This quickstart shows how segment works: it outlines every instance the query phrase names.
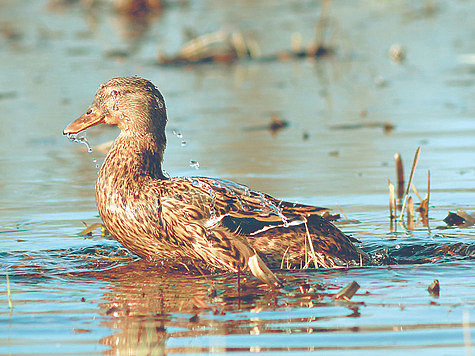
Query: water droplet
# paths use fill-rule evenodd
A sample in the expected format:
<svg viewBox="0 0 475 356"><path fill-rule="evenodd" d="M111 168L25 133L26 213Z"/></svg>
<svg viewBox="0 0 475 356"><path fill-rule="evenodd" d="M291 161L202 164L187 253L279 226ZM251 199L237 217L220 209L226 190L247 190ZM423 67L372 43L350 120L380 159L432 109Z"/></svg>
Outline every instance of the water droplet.
<svg viewBox="0 0 475 356"><path fill-rule="evenodd" d="M199 169L200 166L198 161L192 160L190 162L190 166L196 169Z"/></svg>
<svg viewBox="0 0 475 356"><path fill-rule="evenodd" d="M181 144L182 147L184 147L188 144L187 143L186 141L182 141Z"/></svg>
<svg viewBox="0 0 475 356"><path fill-rule="evenodd" d="M200 185L199 181L197 180L193 180L192 183L193 186L199 187Z"/></svg>
<svg viewBox="0 0 475 356"><path fill-rule="evenodd" d="M179 131L175 130L172 131L173 135L174 135L178 138L183 138L183 134Z"/></svg>
<svg viewBox="0 0 475 356"><path fill-rule="evenodd" d="M401 247L398 243L395 247L396 249L400 249Z"/></svg>
<svg viewBox="0 0 475 356"><path fill-rule="evenodd" d="M78 134L74 134L68 133L67 136L68 139L74 142L86 145L88 153L92 153L93 152L92 148L88 142L86 136L77 137Z"/></svg>

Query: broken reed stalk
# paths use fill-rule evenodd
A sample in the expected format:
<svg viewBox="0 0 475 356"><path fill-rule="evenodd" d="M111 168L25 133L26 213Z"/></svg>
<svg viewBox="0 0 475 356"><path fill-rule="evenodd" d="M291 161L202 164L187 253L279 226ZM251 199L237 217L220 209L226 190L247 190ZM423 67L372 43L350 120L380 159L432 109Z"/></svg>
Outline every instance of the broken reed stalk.
<svg viewBox="0 0 475 356"><path fill-rule="evenodd" d="M309 263L308 259L307 242L307 236L304 240L304 247L305 259L305 263L303 268L301 269L306 269Z"/></svg>
<svg viewBox="0 0 475 356"><path fill-rule="evenodd" d="M419 193L414 184L412 184L411 187L414 192L421 202L422 202L423 199L421 197Z"/></svg>
<svg viewBox="0 0 475 356"><path fill-rule="evenodd" d="M197 56L201 53L212 44L221 42L225 40L227 35L225 32L220 31L214 33L202 35L193 39L187 43L182 47L180 55L185 58L191 59Z"/></svg>
<svg viewBox="0 0 475 356"><path fill-rule="evenodd" d="M306 232L308 240L310 247L311 252L313 261L315 268L319 268L318 265L318 261L315 253L313 244L311 238L306 221L305 224Z"/></svg>
<svg viewBox="0 0 475 356"><path fill-rule="evenodd" d="M403 198L404 192L404 172L402 160L400 153L396 153L394 156L396 168L397 180L398 187L397 196L399 200Z"/></svg>
<svg viewBox="0 0 475 356"><path fill-rule="evenodd" d="M336 205L345 218L347 221L348 219L348 218L342 209L337 203Z"/></svg>
<svg viewBox="0 0 475 356"><path fill-rule="evenodd" d="M395 218L396 216L396 211L395 192L395 188L394 186L388 178L389 199L389 206L390 218L391 220Z"/></svg>
<svg viewBox="0 0 475 356"><path fill-rule="evenodd" d="M284 253L282 258L281 263L280 269L283 269L284 260L288 251L290 247L291 246L288 246ZM287 266L288 268L288 263Z"/></svg>
<svg viewBox="0 0 475 356"><path fill-rule="evenodd" d="M421 149L422 148L418 147L415 153L415 154L410 174L409 178L404 197L403 204L401 209L401 213L399 219L400 220L402 220L404 213L406 203L414 174L419 158Z"/></svg>
<svg viewBox="0 0 475 356"><path fill-rule="evenodd" d="M88 226L86 222L82 221L82 222L86 227L87 228L78 233L79 236L92 236L92 233L95 229L100 228L101 228L101 234L104 235L105 233L105 227L100 223L95 223L91 225Z"/></svg>
<svg viewBox="0 0 475 356"><path fill-rule="evenodd" d="M427 190L425 198L422 200L421 201L419 209L421 215L423 219L423 220L427 221L428 219L429 208L430 188L430 170L428 170L428 175Z"/></svg>
<svg viewBox="0 0 475 356"><path fill-rule="evenodd" d="M291 51L296 54L301 52L302 50L302 37L300 33L293 33L291 39Z"/></svg>
<svg viewBox="0 0 475 356"><path fill-rule="evenodd" d="M325 31L327 27L329 15L332 3L332 0L323 0L321 4L321 9L319 17L317 21L316 30L315 44L316 48L315 50L323 46L325 38Z"/></svg>
<svg viewBox="0 0 475 356"><path fill-rule="evenodd" d="M248 56L248 48L245 41L243 36L242 33L238 32L234 32L231 36L231 42L238 58L243 58Z"/></svg>
<svg viewBox="0 0 475 356"><path fill-rule="evenodd" d="M10 314L13 310L13 305L11 295L11 290L9 278L8 271L8 269L6 269L6 277L7 287L8 303L10 311Z"/></svg>
<svg viewBox="0 0 475 356"><path fill-rule="evenodd" d="M407 200L407 208L406 206L407 212L407 225L409 229L414 229L414 208L413 199L410 195Z"/></svg>
<svg viewBox="0 0 475 356"><path fill-rule="evenodd" d="M359 284L355 281L353 281L341 290L335 295L334 299L342 299L346 301L350 301L350 300L358 290L360 288Z"/></svg>
<svg viewBox="0 0 475 356"><path fill-rule="evenodd" d="M423 199L416 188L414 184L412 184L412 189L419 199L420 201L419 208L418 206L417 211L419 211L424 224L425 225L427 225L428 219L429 204L430 192L430 170L428 170L428 175L427 192L425 198Z"/></svg>
<svg viewBox="0 0 475 356"><path fill-rule="evenodd" d="M237 283L238 301L238 307L240 310L241 306L240 304L241 302L241 290L240 273L240 269L238 266L237 279Z"/></svg>

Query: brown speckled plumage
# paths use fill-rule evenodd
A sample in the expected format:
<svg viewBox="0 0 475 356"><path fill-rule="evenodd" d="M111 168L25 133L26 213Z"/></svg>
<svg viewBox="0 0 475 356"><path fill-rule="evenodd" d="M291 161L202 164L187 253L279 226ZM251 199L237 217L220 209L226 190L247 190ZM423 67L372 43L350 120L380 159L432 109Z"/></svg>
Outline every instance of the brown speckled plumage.
<svg viewBox="0 0 475 356"><path fill-rule="evenodd" d="M268 284L279 284L278 280L268 267L279 267L283 259L285 266L301 267L310 259L320 267L330 267L355 264L368 260L366 254L353 245L349 237L319 215L328 209L284 202L230 181L200 177L167 178L162 174L161 164L166 143L165 130L167 119L164 100L157 88L149 81L136 77L114 78L99 87L94 102L87 112L64 130L63 134L75 134L92 126L102 123L119 126L121 132L107 156L100 170L96 184L96 199L99 212L105 226L120 243L134 253L144 258L164 261L170 264L183 263L233 271L249 269L257 277ZM309 246L308 235L312 238L314 254Z"/></svg>

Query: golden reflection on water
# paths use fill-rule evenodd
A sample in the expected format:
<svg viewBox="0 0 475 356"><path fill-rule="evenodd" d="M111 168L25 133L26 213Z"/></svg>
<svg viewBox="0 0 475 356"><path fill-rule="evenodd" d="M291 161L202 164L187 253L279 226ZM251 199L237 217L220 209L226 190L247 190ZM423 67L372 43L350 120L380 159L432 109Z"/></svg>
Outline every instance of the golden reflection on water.
<svg viewBox="0 0 475 356"><path fill-rule="evenodd" d="M90 272L80 275L94 277L111 285L110 289L102 298L100 314L109 318L102 322L102 326L118 331L101 339L100 343L111 347L110 353L145 354L162 354L168 352L205 352L222 347L222 351L228 351L236 346L231 345L195 346L190 348L174 346L167 348L167 339L214 338L218 341L220 336L231 335L259 335L263 334L329 332L333 330L313 326L294 326L336 318L359 317L358 308L362 303L348 302L336 302L332 299L333 293L328 293L322 285L316 284L309 286L303 279L289 275L285 276L289 284L282 290L272 290L251 277L241 275L241 290L237 289L237 276L232 274L205 276L194 275L186 272L172 271L139 260L110 270L98 272ZM312 308L332 306L342 307L335 314L306 317L288 317L285 311L291 308ZM279 312L268 319L258 314L266 311ZM244 350L251 351L249 346L245 346Z"/></svg>
<svg viewBox="0 0 475 356"><path fill-rule="evenodd" d="M411 320L419 305L417 300L407 301L409 311L397 300L381 302L380 291L358 293L352 301L338 301L333 298L343 285L331 283L343 272L327 270L322 272L322 284L315 278L309 283L307 277L309 272L301 273L278 272L280 278L287 278L287 286L279 290L272 290L248 276L241 276L241 290L237 290L237 276L233 274L200 275L179 271L173 271L139 260L106 271L81 273L82 277L95 278L110 285L98 304L102 318L101 326L114 332L100 339L99 343L110 348L104 354L151 354L229 352L254 352L258 351L281 352L347 350L401 350L410 345L411 349L426 348L431 341L436 348L463 348L462 337L449 337L446 343L436 342L438 332L445 336L460 332L464 326L453 319L434 323L415 323ZM400 288L408 284L412 277L402 275L404 268L393 274L390 269L382 268L375 273L381 274L378 284L382 290ZM378 315L386 311L395 319L390 323L373 322L367 323L364 319L368 317L378 321ZM375 272L366 268L347 270L364 281L364 275ZM411 342L412 338L429 332L435 333L433 338L424 337L416 344ZM388 345L384 340L390 335L403 344ZM299 341L287 346L285 335L297 337ZM407 321L397 319L398 312L410 317ZM385 275L399 275L397 279L381 278ZM266 335L274 340L270 345L266 340ZM424 302L418 307L426 308ZM474 327L474 322L467 326Z"/></svg>

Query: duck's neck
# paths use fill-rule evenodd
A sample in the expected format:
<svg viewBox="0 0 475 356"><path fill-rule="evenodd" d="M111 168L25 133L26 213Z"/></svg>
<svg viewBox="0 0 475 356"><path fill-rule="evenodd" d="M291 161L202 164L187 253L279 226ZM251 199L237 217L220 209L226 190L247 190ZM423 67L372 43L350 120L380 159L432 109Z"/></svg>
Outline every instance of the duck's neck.
<svg viewBox="0 0 475 356"><path fill-rule="evenodd" d="M105 160L100 173L103 178L132 181L140 184L145 179L152 179L157 180L166 178L163 173L161 167L165 145L164 138L158 139L152 135L145 135L138 137L129 135L125 133L121 133L114 143Z"/></svg>

